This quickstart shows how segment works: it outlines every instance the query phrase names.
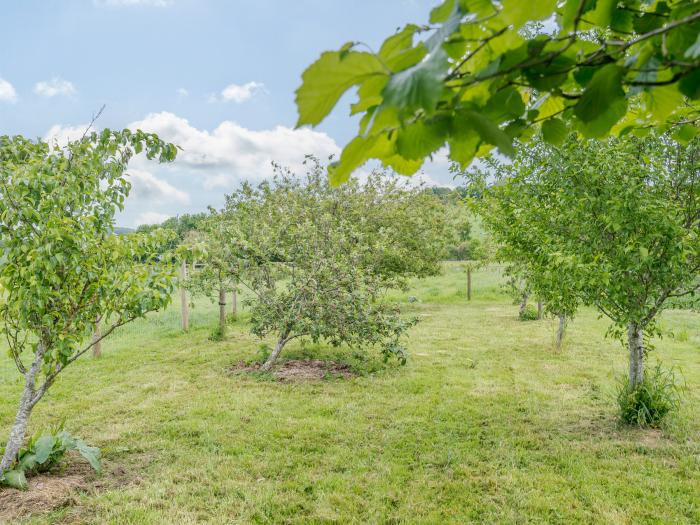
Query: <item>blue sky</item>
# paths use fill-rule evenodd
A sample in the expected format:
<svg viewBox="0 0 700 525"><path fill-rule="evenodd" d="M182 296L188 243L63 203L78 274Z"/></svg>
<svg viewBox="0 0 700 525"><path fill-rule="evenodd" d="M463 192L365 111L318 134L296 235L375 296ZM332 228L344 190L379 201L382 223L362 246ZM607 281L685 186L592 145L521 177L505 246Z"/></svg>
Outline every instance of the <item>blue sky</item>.
<svg viewBox="0 0 700 525"><path fill-rule="evenodd" d="M269 175L272 158L297 169L304 153L333 154L355 133L356 121L349 118L346 101L317 130L293 130L297 115L293 100L303 70L325 49L336 49L348 40L360 40L377 47L383 38L407 22L424 22L435 0L28 0L3 3L3 30L0 36L0 133L42 137L75 137L97 109L107 104L97 126L118 128L139 126L180 144L186 150L175 164L163 167L137 159L130 172L135 189L119 222L126 226L157 221L171 215L202 210L208 205L220 206L224 194L231 191L242 179L258 180ZM444 161L425 168L432 180L450 183Z"/></svg>

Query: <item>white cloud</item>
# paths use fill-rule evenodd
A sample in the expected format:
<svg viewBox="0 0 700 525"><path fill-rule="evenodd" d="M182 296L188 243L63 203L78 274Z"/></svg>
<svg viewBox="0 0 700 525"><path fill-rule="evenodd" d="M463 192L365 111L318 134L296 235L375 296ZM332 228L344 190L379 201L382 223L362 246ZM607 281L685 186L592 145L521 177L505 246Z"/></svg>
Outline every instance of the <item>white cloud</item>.
<svg viewBox="0 0 700 525"><path fill-rule="evenodd" d="M333 139L326 134L306 128L296 129L280 126L268 130L256 131L245 128L232 121L225 121L211 131L196 128L185 119L168 112L148 114L144 120L130 124L129 128L158 133L159 137L182 147L172 168L185 169L202 177L202 183L205 189L222 188L232 189L241 180L260 180L272 175L271 161L275 161L294 170L300 171L304 169L302 163L306 154L313 154L325 161L329 155L339 155L340 149ZM147 166L137 157L135 167Z"/></svg>
<svg viewBox="0 0 700 525"><path fill-rule="evenodd" d="M189 91L187 89L180 87L182 88L178 88L177 91L178 96L182 97L186 97L189 95Z"/></svg>
<svg viewBox="0 0 700 525"><path fill-rule="evenodd" d="M265 87L263 83L252 81L242 85L230 84L221 91L220 98L221 101L228 102L242 103L252 98L256 94L260 92L265 92ZM210 97L210 101L218 101L217 97Z"/></svg>
<svg viewBox="0 0 700 525"><path fill-rule="evenodd" d="M164 214L151 211L139 213L134 222L134 225L137 226L145 224L159 224L172 216L173 215Z"/></svg>
<svg viewBox="0 0 700 525"><path fill-rule="evenodd" d="M4 79L0 78L0 101L12 102L14 103L17 99L17 95L16 91L14 87L11 83Z"/></svg>
<svg viewBox="0 0 700 525"><path fill-rule="evenodd" d="M163 7L167 7L173 4L173 0L93 0L93 4L98 7L123 7L140 6Z"/></svg>
<svg viewBox="0 0 700 525"><path fill-rule="evenodd" d="M35 83L34 92L39 95L50 98L59 95L70 96L76 93L75 86L70 81L64 80L58 77L55 77L48 81L42 81Z"/></svg>
<svg viewBox="0 0 700 525"><path fill-rule="evenodd" d="M146 200L150 202L173 203L178 203L185 204L189 203L189 194L176 188L169 183L156 177L149 171L137 169L129 169L127 174L132 185L130 197L140 200Z"/></svg>

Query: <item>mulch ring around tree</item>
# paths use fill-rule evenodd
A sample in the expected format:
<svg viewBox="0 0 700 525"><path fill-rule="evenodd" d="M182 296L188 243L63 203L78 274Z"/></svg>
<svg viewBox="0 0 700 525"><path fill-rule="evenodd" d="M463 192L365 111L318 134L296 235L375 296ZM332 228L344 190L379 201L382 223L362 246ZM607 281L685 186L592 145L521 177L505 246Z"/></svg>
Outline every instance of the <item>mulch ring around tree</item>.
<svg viewBox="0 0 700 525"><path fill-rule="evenodd" d="M319 381L329 379L348 379L358 375L351 366L345 363L335 361L315 360L298 360L294 359L280 362L272 367L270 373L274 378L281 382L291 383L302 382ZM240 362L229 368L230 372L235 374L256 373L261 372L261 363L248 364L244 362Z"/></svg>
<svg viewBox="0 0 700 525"><path fill-rule="evenodd" d="M23 491L3 486L0 487L0 523L8 523L25 516L32 514L39 514L78 504L80 493L92 493L130 484L138 480L133 475L129 475L121 466L103 464L103 472L100 476L94 472L90 465L71 455L65 465L47 473L35 475L28 477L28 489Z"/></svg>

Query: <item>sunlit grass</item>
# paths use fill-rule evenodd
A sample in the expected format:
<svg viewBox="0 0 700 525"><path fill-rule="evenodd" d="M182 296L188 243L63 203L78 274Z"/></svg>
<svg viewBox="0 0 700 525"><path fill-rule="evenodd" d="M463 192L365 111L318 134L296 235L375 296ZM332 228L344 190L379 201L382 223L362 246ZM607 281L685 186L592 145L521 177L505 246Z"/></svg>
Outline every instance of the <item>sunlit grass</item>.
<svg viewBox="0 0 700 525"><path fill-rule="evenodd" d="M660 432L621 426L615 416L615 379L626 370L626 354L618 342L603 339L607 323L586 309L572 321L563 353L553 351L554 320L518 322L517 309L500 290L498 271L478 271L474 276L474 300L466 303L466 275L455 263L441 276L414 283L411 290L393 295L422 320L410 333L407 366L382 365L377 355L293 344L288 355L351 360L362 374L352 380L332 380L307 384L286 384L228 373L230 364L256 356L260 342L247 333L245 318L232 326L227 340L215 343L207 339L216 322L216 306L202 300L192 312L192 331L181 334L177 307L135 324L105 343L103 359L88 359L66 371L31 419L32 428L66 419L68 429L102 448L106 460L138 473L140 484L79 496L76 505L27 520L36 523L57 522L150 524L207 522L312 523L700 523L700 315L684 310L664 314L664 329L686 335L661 339L651 357L680 368L688 386L681 412ZM0 380L0 431L7 433L21 385L16 380Z"/></svg>

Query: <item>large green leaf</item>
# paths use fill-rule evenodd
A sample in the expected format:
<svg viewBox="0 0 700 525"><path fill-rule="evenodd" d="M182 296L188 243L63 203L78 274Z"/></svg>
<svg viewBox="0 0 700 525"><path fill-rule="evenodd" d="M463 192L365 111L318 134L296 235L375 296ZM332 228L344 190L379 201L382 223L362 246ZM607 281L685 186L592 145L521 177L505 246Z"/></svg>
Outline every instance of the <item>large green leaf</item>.
<svg viewBox="0 0 700 525"><path fill-rule="evenodd" d="M615 124L626 114L627 108L627 102L625 98L615 98L610 102L605 111L593 120L587 121L578 120L578 128L585 137L589 138L601 138L607 135Z"/></svg>
<svg viewBox="0 0 700 525"><path fill-rule="evenodd" d="M329 166L328 170L329 174L329 179L332 186L337 186L347 181L354 170L362 166L370 157L371 152L379 136L375 135L366 136L358 135L347 144L341 153L339 161Z"/></svg>
<svg viewBox="0 0 700 525"><path fill-rule="evenodd" d="M678 86L679 91L692 100L700 99L700 68L698 68L680 80Z"/></svg>
<svg viewBox="0 0 700 525"><path fill-rule="evenodd" d="M700 57L700 33L698 33L698 36L694 44L685 51L684 55L686 58L693 59Z"/></svg>
<svg viewBox="0 0 700 525"><path fill-rule="evenodd" d="M426 55L427 51L426 47L421 43L413 48L413 42L414 36L419 27L415 25L409 24L404 29L388 38L384 42L381 47L378 54L379 58L385 63L387 67L393 71L400 71L416 64Z"/></svg>
<svg viewBox="0 0 700 525"><path fill-rule="evenodd" d="M471 110L467 110L460 112L460 118L466 119L465 124L472 127L479 135L483 142L496 146L502 154L513 157L515 153L512 143L512 139L491 120L479 112Z"/></svg>
<svg viewBox="0 0 700 525"><path fill-rule="evenodd" d="M350 51L341 56L341 52L326 52L305 70L302 76L302 85L296 90L296 101L299 113L298 127L306 124L317 125L324 119L333 108L339 99L348 89L374 75L380 75L386 73L380 61L375 55L366 52Z"/></svg>
<svg viewBox="0 0 700 525"><path fill-rule="evenodd" d="M575 115L583 122L591 122L597 119L609 111L610 105L617 99L623 98L625 94L622 88L622 80L624 72L623 68L615 64L609 64L596 71L583 93L577 104L574 108Z"/></svg>
<svg viewBox="0 0 700 525"><path fill-rule="evenodd" d="M585 19L595 25L604 27L610 24L613 16L613 12L617 4L617 0L597 0L595 7L592 11L586 14Z"/></svg>
<svg viewBox="0 0 700 525"><path fill-rule="evenodd" d="M403 111L411 113L418 109L422 109L429 113L433 112L443 91L443 79L448 67L447 55L442 49L438 49L427 59L410 68L393 75L383 90L384 105L394 106Z"/></svg>
<svg viewBox="0 0 700 525"><path fill-rule="evenodd" d="M82 439L76 438L75 441L75 445L77 450L90 464L94 470L98 473L102 473L101 457L101 453L99 448L90 446L85 443Z"/></svg>
<svg viewBox="0 0 700 525"><path fill-rule="evenodd" d="M49 458L56 442L56 439L53 435L45 434L38 438L34 446L34 453L36 457L36 461L38 464L42 464L46 462Z"/></svg>
<svg viewBox="0 0 700 525"><path fill-rule="evenodd" d="M464 168L468 167L474 158L481 142L481 138L474 128L470 126L461 118L460 122L456 123L452 132L448 140L448 145L450 150L449 157L454 161L460 164Z"/></svg>
<svg viewBox="0 0 700 525"><path fill-rule="evenodd" d="M556 5L556 0L539 0L530 2L521 0L504 0L501 18L509 25L513 25L515 29L519 29L525 22L532 20L539 20L550 17Z"/></svg>
<svg viewBox="0 0 700 525"><path fill-rule="evenodd" d="M0 479L2 483L6 485L14 488L20 490L26 490L28 486L25 474L22 470L8 470L3 473Z"/></svg>
<svg viewBox="0 0 700 525"><path fill-rule="evenodd" d="M554 145L559 145L566 139L568 132L566 125L561 119L553 118L543 122L542 127L542 135L545 141Z"/></svg>
<svg viewBox="0 0 700 525"><path fill-rule="evenodd" d="M431 119L429 120L420 120L397 130L396 145L396 150L399 155L408 160L420 160L436 151L444 144L448 130L446 119Z"/></svg>

